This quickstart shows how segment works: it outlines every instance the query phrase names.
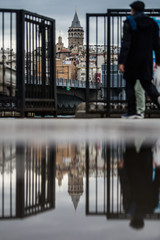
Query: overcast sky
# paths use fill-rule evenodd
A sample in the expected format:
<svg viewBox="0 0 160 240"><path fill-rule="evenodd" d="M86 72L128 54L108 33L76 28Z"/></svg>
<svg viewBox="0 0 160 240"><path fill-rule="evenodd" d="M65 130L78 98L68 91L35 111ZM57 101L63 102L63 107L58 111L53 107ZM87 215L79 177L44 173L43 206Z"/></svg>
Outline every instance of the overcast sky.
<svg viewBox="0 0 160 240"><path fill-rule="evenodd" d="M4 8L25 9L33 12L53 18L56 20L56 42L60 32L66 47L67 43L67 35L68 27L70 27L74 16L75 10L76 7L77 9L78 15L81 25L84 29L85 31L85 19L86 13L105 13L108 8L129 8L129 4L135 0L128 0L75 0L0 0L0 8ZM146 8L160 8L160 0L144 0L145 4L146 4Z"/></svg>

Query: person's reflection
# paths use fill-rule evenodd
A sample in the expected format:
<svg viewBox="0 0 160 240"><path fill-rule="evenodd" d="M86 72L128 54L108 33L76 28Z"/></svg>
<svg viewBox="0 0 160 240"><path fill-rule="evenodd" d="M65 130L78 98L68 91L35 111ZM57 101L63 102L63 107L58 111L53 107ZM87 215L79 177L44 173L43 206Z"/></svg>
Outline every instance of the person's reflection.
<svg viewBox="0 0 160 240"><path fill-rule="evenodd" d="M144 142L134 142L134 144L126 146L126 150L124 153L123 160L119 162L119 173L121 185L121 189L123 197L123 206L125 211L130 218L130 226L136 229L141 229L144 225L144 218L146 214L152 214L154 210L158 205L159 198L158 197L159 193L160 181L160 166L155 165L155 175L153 175L153 149L151 145L145 145Z"/></svg>

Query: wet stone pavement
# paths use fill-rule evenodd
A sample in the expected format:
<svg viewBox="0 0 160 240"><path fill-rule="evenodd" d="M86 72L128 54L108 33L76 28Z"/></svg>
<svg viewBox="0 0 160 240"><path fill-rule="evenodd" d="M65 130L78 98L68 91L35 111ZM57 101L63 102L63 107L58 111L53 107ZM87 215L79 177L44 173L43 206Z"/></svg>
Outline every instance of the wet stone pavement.
<svg viewBox="0 0 160 240"><path fill-rule="evenodd" d="M40 120L23 120L7 119L1 121L0 128L1 132L0 141L0 239L4 240L35 239L57 240L104 239L160 239L160 153L159 120L148 120L94 119L80 120L69 119L63 120L56 119Z"/></svg>

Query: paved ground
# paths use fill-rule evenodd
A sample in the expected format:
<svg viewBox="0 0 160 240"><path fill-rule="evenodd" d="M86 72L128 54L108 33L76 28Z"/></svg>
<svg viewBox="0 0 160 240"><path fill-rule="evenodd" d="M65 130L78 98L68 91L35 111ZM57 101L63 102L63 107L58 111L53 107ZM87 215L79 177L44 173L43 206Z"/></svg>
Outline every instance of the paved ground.
<svg viewBox="0 0 160 240"><path fill-rule="evenodd" d="M109 119L0 119L0 140L1 142L5 140L10 141L16 140L17 141L23 141L46 142L75 142L84 140L91 141L103 140L120 139L124 138L129 140L133 138L139 138L144 137L149 140L156 139L160 137L160 119L146 119L140 120L136 119L132 120L122 119Z"/></svg>

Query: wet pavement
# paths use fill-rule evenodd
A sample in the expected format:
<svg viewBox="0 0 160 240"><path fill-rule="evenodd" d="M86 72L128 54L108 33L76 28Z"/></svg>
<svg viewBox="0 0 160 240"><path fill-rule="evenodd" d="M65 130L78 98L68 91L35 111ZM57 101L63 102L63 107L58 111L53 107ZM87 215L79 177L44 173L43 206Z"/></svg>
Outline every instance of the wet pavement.
<svg viewBox="0 0 160 240"><path fill-rule="evenodd" d="M160 236L159 226L160 222L160 139L159 134L160 124L158 119L131 120L113 119L43 119L24 120L18 119L1 119L0 125L0 239L25 239L58 239L62 240L81 239L152 239L159 240Z"/></svg>

